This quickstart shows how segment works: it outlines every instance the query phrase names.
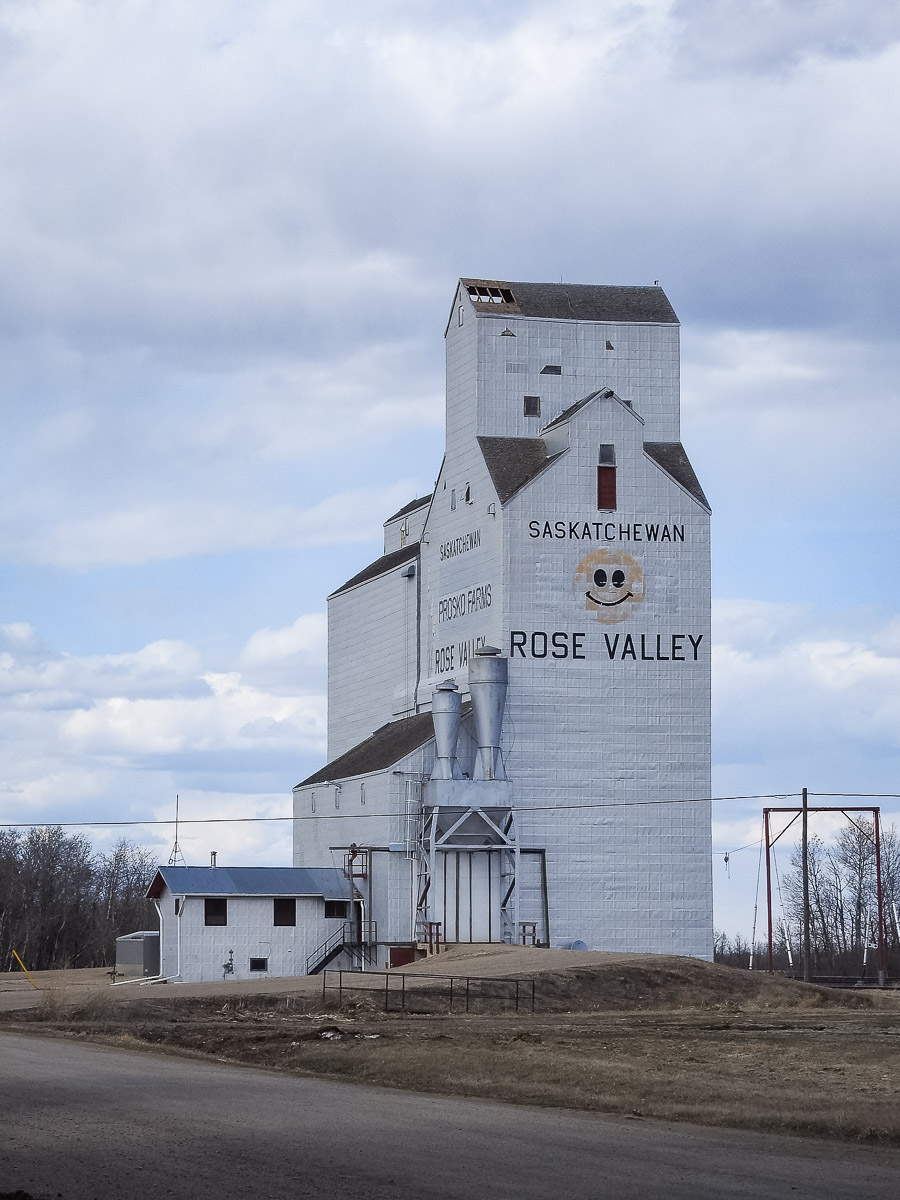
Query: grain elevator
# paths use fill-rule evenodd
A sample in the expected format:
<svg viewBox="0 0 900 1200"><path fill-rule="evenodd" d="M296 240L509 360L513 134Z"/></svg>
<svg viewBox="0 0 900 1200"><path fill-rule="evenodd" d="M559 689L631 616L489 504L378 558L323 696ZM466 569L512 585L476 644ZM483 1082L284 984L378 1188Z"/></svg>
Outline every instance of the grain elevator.
<svg viewBox="0 0 900 1200"><path fill-rule="evenodd" d="M356 907L347 938L366 948L371 963L401 963L422 942L519 942L711 957L709 506L680 440L679 321L662 289L462 279L456 287L446 328L446 448L433 493L413 500L384 523L384 554L334 591L328 602L328 763L294 789L295 865L343 869Z"/></svg>

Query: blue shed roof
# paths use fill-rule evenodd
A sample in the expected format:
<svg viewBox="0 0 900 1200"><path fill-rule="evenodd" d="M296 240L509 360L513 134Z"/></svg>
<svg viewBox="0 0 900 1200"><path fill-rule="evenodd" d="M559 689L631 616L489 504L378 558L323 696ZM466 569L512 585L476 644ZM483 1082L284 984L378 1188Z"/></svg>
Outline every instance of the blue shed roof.
<svg viewBox="0 0 900 1200"><path fill-rule="evenodd" d="M350 898L349 882L338 868L274 867L212 867L160 866L147 893L148 898L159 898L164 886L176 895L235 896L320 896L328 900L345 900Z"/></svg>

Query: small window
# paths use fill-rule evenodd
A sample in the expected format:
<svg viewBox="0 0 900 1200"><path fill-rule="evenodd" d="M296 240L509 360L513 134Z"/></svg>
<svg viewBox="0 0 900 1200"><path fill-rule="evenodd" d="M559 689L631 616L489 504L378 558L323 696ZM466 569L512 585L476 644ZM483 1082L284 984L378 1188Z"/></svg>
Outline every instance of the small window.
<svg viewBox="0 0 900 1200"><path fill-rule="evenodd" d="M599 465L597 469L597 506L599 510L615 511L617 507L616 484L616 467Z"/></svg>
<svg viewBox="0 0 900 1200"><path fill-rule="evenodd" d="M541 371L541 375L561 375L561 365L545 365Z"/></svg>
<svg viewBox="0 0 900 1200"><path fill-rule="evenodd" d="M607 339L606 342L606 351L610 351L614 350L614 346L612 342Z"/></svg>
<svg viewBox="0 0 900 1200"><path fill-rule="evenodd" d="M345 901L333 901L325 900L325 919L346 919L349 915L349 902Z"/></svg>
<svg viewBox="0 0 900 1200"><path fill-rule="evenodd" d="M606 466L616 466L615 446L612 444L600 444L598 454L598 464Z"/></svg>
<svg viewBox="0 0 900 1200"><path fill-rule="evenodd" d="M465 488L464 499L466 504L470 504L473 503L471 493L471 486L467 483Z"/></svg>
<svg viewBox="0 0 900 1200"><path fill-rule="evenodd" d="M539 417L541 408L541 400L540 396L526 396L524 398L523 408L524 416L529 417Z"/></svg>
<svg viewBox="0 0 900 1200"><path fill-rule="evenodd" d="M340 805L341 788L340 785L336 785L334 792L334 805L335 809L339 809Z"/></svg>
<svg viewBox="0 0 900 1200"><path fill-rule="evenodd" d="M458 310L458 325L462 326L464 322L464 309L463 305L459 305Z"/></svg>
<svg viewBox="0 0 900 1200"><path fill-rule="evenodd" d="M456 509L457 500L456 495L456 490L454 487L451 491L450 503L450 507L452 511Z"/></svg>
<svg viewBox="0 0 900 1200"><path fill-rule="evenodd" d="M227 899L223 898L205 898L204 905L205 926L227 926Z"/></svg>
<svg viewBox="0 0 900 1200"><path fill-rule="evenodd" d="M310 796L311 802L311 812L314 813L316 812L316 798L315 791L313 791Z"/></svg>
<svg viewBox="0 0 900 1200"><path fill-rule="evenodd" d="M174 912L177 917L180 913L181 909L181 903L182 903L180 898L176 898L174 902Z"/></svg>
<svg viewBox="0 0 900 1200"><path fill-rule="evenodd" d="M365 782L360 782L360 803L363 807L366 803L366 799Z"/></svg>
<svg viewBox="0 0 900 1200"><path fill-rule="evenodd" d="M296 926L296 902L295 898L283 898L279 897L274 899L273 904L273 926L280 927Z"/></svg>
<svg viewBox="0 0 900 1200"><path fill-rule="evenodd" d="M268 968L268 959L259 957L261 958L250 958L249 963L249 970L252 972L267 972Z"/></svg>
<svg viewBox="0 0 900 1200"><path fill-rule="evenodd" d="M467 285L467 290L471 299L478 303L484 303L511 304L515 302L512 292L508 289L494 286Z"/></svg>

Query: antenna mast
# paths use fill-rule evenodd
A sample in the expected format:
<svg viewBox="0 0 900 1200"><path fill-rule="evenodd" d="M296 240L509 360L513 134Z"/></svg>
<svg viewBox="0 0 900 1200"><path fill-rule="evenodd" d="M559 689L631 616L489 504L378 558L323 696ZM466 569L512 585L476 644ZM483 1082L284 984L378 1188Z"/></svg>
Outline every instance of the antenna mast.
<svg viewBox="0 0 900 1200"><path fill-rule="evenodd" d="M179 796L176 795L175 837L174 845L168 860L168 866L185 865L184 857L179 845L178 838L179 812Z"/></svg>

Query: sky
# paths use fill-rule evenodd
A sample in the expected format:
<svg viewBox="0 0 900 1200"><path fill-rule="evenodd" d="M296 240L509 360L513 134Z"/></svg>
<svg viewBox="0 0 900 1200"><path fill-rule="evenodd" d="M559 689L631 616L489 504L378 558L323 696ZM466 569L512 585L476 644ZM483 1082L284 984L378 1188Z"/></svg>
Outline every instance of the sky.
<svg viewBox="0 0 900 1200"><path fill-rule="evenodd" d="M433 484L443 448L443 329L457 277L663 285L682 323L683 441L714 509L714 796L900 792L900 619L896 448L900 431L899 222L900 8L891 0L636 0L457 0L334 0L0 0L0 406L0 822L170 821L179 794L182 818L288 816L291 787L325 760L325 595L381 552L382 520ZM716 926L750 933L762 800L714 804ZM181 826L179 840L187 862L289 863L290 822ZM145 825L123 831L168 859L172 825ZM100 850L124 832L99 826L86 830ZM882 800L885 822L900 821L900 799Z"/></svg>

